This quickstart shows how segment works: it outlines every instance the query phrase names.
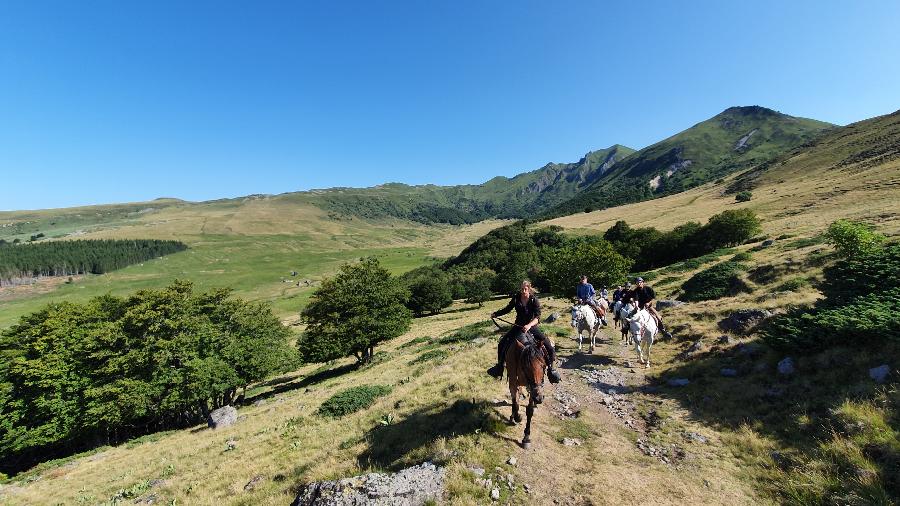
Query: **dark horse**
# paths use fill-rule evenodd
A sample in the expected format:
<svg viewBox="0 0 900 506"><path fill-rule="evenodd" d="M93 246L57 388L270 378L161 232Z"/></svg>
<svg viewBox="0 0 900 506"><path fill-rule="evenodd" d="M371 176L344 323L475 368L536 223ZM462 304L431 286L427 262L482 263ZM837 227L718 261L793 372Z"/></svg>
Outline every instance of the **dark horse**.
<svg viewBox="0 0 900 506"><path fill-rule="evenodd" d="M543 402L542 384L544 377L544 371L547 365L543 348L535 342L534 338L526 333L520 333L517 337L507 348L505 362L512 401L512 410L511 421L516 424L520 423L522 419L519 413L519 387L526 387L528 391L528 403L526 407L527 420L522 445L526 449L530 447L531 422L535 407Z"/></svg>

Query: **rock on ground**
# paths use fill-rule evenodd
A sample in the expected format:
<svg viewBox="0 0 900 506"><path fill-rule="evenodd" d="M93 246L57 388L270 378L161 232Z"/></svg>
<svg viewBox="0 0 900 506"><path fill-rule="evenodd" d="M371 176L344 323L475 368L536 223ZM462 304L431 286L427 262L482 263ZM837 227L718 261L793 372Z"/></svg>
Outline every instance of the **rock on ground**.
<svg viewBox="0 0 900 506"><path fill-rule="evenodd" d="M869 369L869 377L875 381L875 382L880 384L885 382L890 373L890 367L886 364L873 368Z"/></svg>
<svg viewBox="0 0 900 506"><path fill-rule="evenodd" d="M668 300L664 299L656 302L656 309L661 310L673 307L677 307L685 304L684 302L676 300Z"/></svg>
<svg viewBox="0 0 900 506"><path fill-rule="evenodd" d="M560 313L556 312L554 312L549 315L548 316L545 320L546 323L550 323L554 322L560 318L561 317Z"/></svg>
<svg viewBox="0 0 900 506"><path fill-rule="evenodd" d="M210 419L208 423L209 427L216 429L233 425L238 420L238 414L236 409L231 406L225 406L215 410L210 413Z"/></svg>
<svg viewBox="0 0 900 506"><path fill-rule="evenodd" d="M777 367L779 374L787 376L792 375L795 371L795 365L793 359L790 357L786 357L778 363Z"/></svg>
<svg viewBox="0 0 900 506"><path fill-rule="evenodd" d="M765 320L773 316L773 313L764 309L742 309L733 313L728 317L718 322L718 325L721 330L742 333L747 333Z"/></svg>
<svg viewBox="0 0 900 506"><path fill-rule="evenodd" d="M364 505L387 506L419 506L430 500L439 502L443 493L446 475L446 469L428 462L402 470L396 474L374 473L332 481L315 482L303 487L291 506L360 506Z"/></svg>

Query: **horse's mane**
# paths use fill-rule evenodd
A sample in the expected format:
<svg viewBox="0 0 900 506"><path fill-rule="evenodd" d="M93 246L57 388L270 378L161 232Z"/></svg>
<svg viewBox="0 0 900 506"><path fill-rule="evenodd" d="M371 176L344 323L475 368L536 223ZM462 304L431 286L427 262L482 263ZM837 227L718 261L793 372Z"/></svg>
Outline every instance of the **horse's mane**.
<svg viewBox="0 0 900 506"><path fill-rule="evenodd" d="M525 345L522 351L522 356L525 362L531 364L536 358L544 359L541 348L535 341L531 341L530 343Z"/></svg>

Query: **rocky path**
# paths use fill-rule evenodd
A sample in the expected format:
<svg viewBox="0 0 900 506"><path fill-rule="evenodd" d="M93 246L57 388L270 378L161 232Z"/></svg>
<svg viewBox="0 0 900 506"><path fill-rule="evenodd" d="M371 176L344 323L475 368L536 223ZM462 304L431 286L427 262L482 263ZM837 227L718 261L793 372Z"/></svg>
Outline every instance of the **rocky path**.
<svg viewBox="0 0 900 506"><path fill-rule="evenodd" d="M605 330L603 343L591 354L577 352L577 345L562 338L559 344L563 381L557 385L548 385L545 392L547 400L536 412L532 449L525 450L511 441L510 453L517 465L517 481L526 486L529 503L572 505L605 504L759 504L752 490L738 479L735 464L715 461L722 450L708 437L695 430L683 430L679 420L664 414L666 401L647 393L653 391L636 359L634 348L621 345L617 333ZM521 438L523 427L519 425L510 432L510 437ZM508 418L510 407L500 407L499 413Z"/></svg>

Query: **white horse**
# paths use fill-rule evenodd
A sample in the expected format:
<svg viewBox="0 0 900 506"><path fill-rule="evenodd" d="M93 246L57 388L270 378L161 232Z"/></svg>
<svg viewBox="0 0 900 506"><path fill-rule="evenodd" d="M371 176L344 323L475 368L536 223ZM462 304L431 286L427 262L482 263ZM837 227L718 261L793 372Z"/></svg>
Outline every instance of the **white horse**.
<svg viewBox="0 0 900 506"><path fill-rule="evenodd" d="M633 344L633 339L629 333L629 326L627 320L629 314L636 309L635 303L631 301L624 305L621 300L615 303L613 310L616 320L621 331L622 344Z"/></svg>
<svg viewBox="0 0 900 506"><path fill-rule="evenodd" d="M573 305L571 308L572 327L576 329L578 334L579 347L579 351L582 351L583 339L583 331L588 330L590 339L590 345L589 352L593 353L596 343L596 335L601 326L601 321L591 307L587 305Z"/></svg>
<svg viewBox="0 0 900 506"><path fill-rule="evenodd" d="M628 323L640 361L648 368L650 367L650 350L655 338L658 333L658 327L655 318L645 309L640 309L633 317L628 318L626 313L625 319ZM646 363L644 359L644 348L646 348Z"/></svg>

